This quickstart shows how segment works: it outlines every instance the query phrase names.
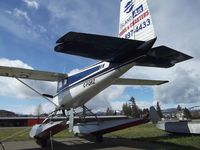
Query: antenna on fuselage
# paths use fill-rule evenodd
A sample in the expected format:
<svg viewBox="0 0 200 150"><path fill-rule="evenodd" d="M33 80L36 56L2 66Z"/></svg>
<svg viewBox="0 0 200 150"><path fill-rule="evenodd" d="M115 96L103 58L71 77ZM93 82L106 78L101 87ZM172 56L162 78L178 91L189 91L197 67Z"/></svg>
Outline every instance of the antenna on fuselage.
<svg viewBox="0 0 200 150"><path fill-rule="evenodd" d="M66 67L63 68L63 73L66 74L67 74L66 69Z"/></svg>

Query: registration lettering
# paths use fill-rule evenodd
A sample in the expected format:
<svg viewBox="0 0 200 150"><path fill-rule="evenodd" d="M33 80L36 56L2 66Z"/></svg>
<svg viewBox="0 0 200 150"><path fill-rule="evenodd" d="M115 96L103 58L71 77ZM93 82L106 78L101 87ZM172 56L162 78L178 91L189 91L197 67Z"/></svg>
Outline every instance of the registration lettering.
<svg viewBox="0 0 200 150"><path fill-rule="evenodd" d="M91 78L93 79L86 80L83 84L84 89L86 87L88 87L95 84L95 78Z"/></svg>

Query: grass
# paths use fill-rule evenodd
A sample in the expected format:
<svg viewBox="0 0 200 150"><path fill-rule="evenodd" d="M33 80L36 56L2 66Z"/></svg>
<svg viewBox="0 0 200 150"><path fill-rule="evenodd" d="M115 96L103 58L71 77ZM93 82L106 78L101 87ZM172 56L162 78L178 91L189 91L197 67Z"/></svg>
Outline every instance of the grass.
<svg viewBox="0 0 200 150"><path fill-rule="evenodd" d="M110 133L105 135L105 137L110 138L123 138L130 139L136 141L151 142L161 144L163 144L167 146L170 145L180 146L184 149L193 148L200 149L200 136L188 135L179 135L167 133L156 128L153 124L149 123L146 124L126 129L115 132ZM30 140L29 135L30 128L24 127L20 128L10 127L8 128L0 128L0 141L14 134L15 136L5 140L6 141L17 141ZM66 130L63 131L55 135L54 138L69 138L74 137L74 135Z"/></svg>
<svg viewBox="0 0 200 150"><path fill-rule="evenodd" d="M0 129L0 141L19 141L30 140L29 136L29 132L31 128L25 127L3 127L1 128Z"/></svg>
<svg viewBox="0 0 200 150"><path fill-rule="evenodd" d="M187 147L200 149L200 135L192 135L174 134L165 132L156 128L153 124L149 123L143 125L122 130L120 131L110 133L106 135L106 137L119 138L126 138L134 140L138 140L142 141L149 142L161 143L167 146L168 145L173 145L182 146L186 148L186 149L189 148Z"/></svg>
<svg viewBox="0 0 200 150"><path fill-rule="evenodd" d="M3 127L1 128L0 129L0 141L21 141L34 140L29 137L29 133L31 129L30 127ZM54 138L70 138L75 136L71 133L67 131L69 130L65 130L55 135Z"/></svg>

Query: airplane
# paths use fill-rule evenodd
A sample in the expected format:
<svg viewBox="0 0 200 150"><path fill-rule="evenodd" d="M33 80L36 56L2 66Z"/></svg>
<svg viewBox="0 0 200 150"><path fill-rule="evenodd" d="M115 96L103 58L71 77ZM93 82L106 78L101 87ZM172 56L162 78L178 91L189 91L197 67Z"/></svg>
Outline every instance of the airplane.
<svg viewBox="0 0 200 150"><path fill-rule="evenodd" d="M151 17L147 2L147 0L120 0L120 14L119 33L118 37L112 37L108 36L75 32L69 32L56 41L56 45L54 49L56 52L79 56L80 56L101 61L85 68L74 74L68 74L44 71L34 70L19 68L0 66L0 76L10 77L15 78L23 84L56 106L56 108L48 117L44 122L61 110L65 116L65 110L69 111L72 119L68 119L69 126L73 126L73 114L75 108L81 107L85 110L88 110L85 105L89 100L108 87L112 85L160 85L168 82L169 81L157 80L149 80L139 79L121 78L122 75L132 68L136 66L167 68L173 67L177 63L191 59L192 57L168 47L164 46L153 47L153 46L157 39ZM46 81L57 82L57 92L55 95L43 94L33 88L22 80L23 79L37 80ZM36 132L37 129L33 131Z"/></svg>

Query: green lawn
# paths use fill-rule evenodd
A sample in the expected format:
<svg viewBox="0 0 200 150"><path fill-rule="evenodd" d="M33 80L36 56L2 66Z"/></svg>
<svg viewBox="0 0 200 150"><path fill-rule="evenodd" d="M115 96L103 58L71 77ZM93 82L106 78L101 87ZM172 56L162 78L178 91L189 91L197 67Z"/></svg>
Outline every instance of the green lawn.
<svg viewBox="0 0 200 150"><path fill-rule="evenodd" d="M150 123L148 123L143 125L126 129L119 131L111 133L105 135L105 137L110 138L127 138L136 141L143 141L151 143L151 142L166 145L166 146L170 145L181 146L183 149L194 148L200 149L200 134L199 136L189 135L179 135L167 133L158 129L153 125ZM1 141L10 136L14 134L16 136L10 138L4 141L15 141L26 140L30 140L29 135L30 128L25 128L27 127L21 128L12 128L8 127L10 128L0 128L0 139ZM70 133L66 130L61 132L54 136L54 138L67 138L74 137L72 133Z"/></svg>
<svg viewBox="0 0 200 150"><path fill-rule="evenodd" d="M32 140L34 140L29 137L29 133L31 128L27 127L19 127L21 128L13 127L7 127L3 128L4 127L0 128L0 141L17 141ZM73 134L68 132L68 130L65 130L55 135L54 138L67 138L74 137L74 135Z"/></svg>
<svg viewBox="0 0 200 150"><path fill-rule="evenodd" d="M182 146L186 148L186 149L189 148L187 147L200 149L200 135L185 135L168 133L158 129L153 124L149 123L135 127L130 128L115 132L110 133L106 135L106 137L121 138L126 138L134 140L138 140L142 141L160 143L166 145L173 145Z"/></svg>
<svg viewBox="0 0 200 150"><path fill-rule="evenodd" d="M1 127L0 130L0 141L19 141L26 140L30 140L29 135L30 128L26 127L18 127L20 128L12 127Z"/></svg>

